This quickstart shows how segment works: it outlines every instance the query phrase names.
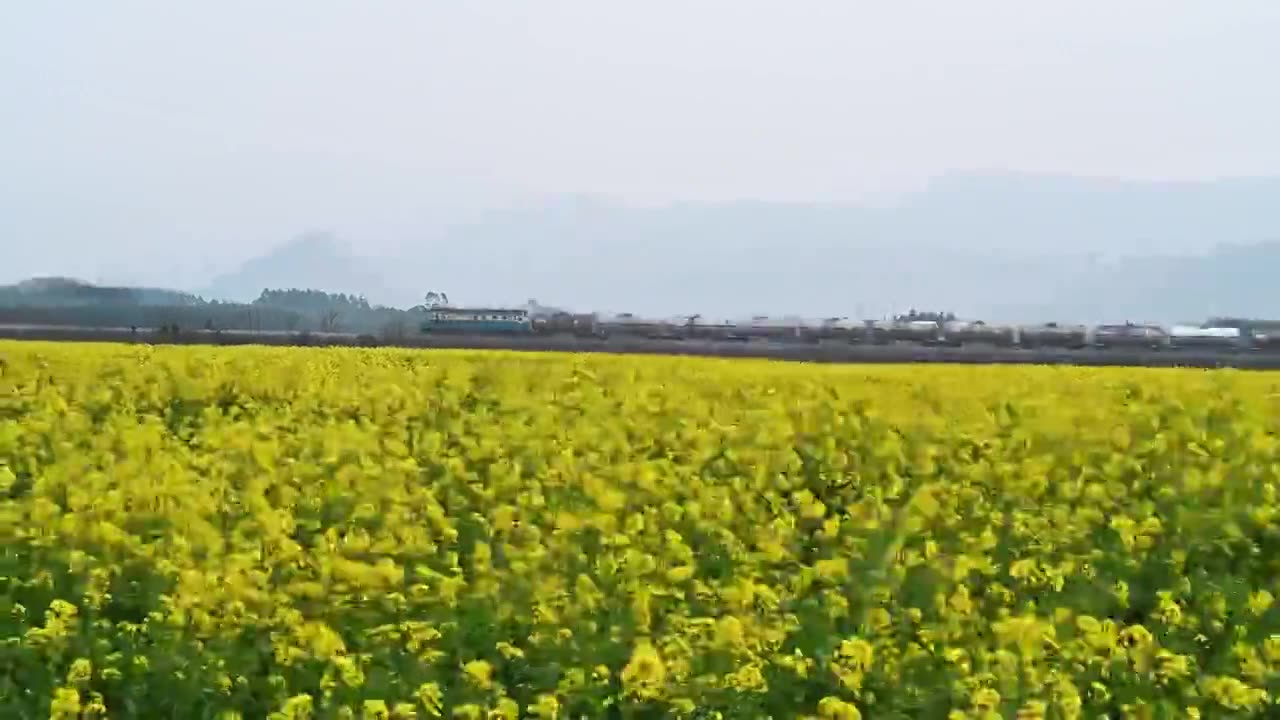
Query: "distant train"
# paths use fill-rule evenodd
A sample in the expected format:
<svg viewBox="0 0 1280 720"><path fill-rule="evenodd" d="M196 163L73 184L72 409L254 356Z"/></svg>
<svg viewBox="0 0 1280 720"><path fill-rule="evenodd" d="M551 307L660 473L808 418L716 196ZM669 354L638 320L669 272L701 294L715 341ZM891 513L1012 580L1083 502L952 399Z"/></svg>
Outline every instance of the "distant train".
<svg viewBox="0 0 1280 720"><path fill-rule="evenodd" d="M680 319L644 318L628 314L608 316L559 312L534 316L524 309L439 307L430 309L421 329L427 334L523 334L603 339L614 337L659 340L695 340L733 342L830 343L834 342L865 345L913 345L929 347L979 346L1005 348L1050 349L1207 350L1233 352L1280 351L1280 334L1249 331L1238 327L1209 327L1178 325L1168 329L1156 324L1136 323L1106 324L1094 326L1047 323L1035 325L999 325L979 321L904 319L888 321L851 321L840 317L817 321L759 316L746 321L707 320L698 315Z"/></svg>
<svg viewBox="0 0 1280 720"><path fill-rule="evenodd" d="M437 334L520 334L532 332L532 320L527 310L520 309L436 307L428 310L421 329L424 333Z"/></svg>

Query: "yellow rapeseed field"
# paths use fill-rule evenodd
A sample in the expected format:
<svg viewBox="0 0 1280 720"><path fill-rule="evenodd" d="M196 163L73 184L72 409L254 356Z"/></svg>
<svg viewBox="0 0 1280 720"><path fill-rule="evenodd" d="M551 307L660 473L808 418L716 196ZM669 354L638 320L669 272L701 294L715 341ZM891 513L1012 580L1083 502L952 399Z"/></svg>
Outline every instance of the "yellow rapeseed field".
<svg viewBox="0 0 1280 720"><path fill-rule="evenodd" d="M1280 376L1228 372L1041 368L819 366L741 361L485 353L0 343L0 717L277 718L1043 718L1276 716L1280 699Z"/></svg>

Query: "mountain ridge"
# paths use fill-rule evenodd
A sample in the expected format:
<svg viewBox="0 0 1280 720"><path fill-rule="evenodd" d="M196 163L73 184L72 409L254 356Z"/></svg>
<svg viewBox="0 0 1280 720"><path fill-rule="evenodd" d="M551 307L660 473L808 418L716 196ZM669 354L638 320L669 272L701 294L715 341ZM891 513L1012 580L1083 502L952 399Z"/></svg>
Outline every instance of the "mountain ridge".
<svg viewBox="0 0 1280 720"><path fill-rule="evenodd" d="M249 258L234 270L216 276L204 287L192 292L207 299L251 303L264 289L312 289L361 295L373 302L386 302L390 294L379 270L365 259L357 256L335 234L325 231L308 231L255 257Z"/></svg>
<svg viewBox="0 0 1280 720"><path fill-rule="evenodd" d="M1266 268L1280 269L1279 178L1247 178L1197 182L1139 182L1003 173L952 174L888 206L870 207L752 201L636 207L596 196L570 195L538 205L476 213L461 221L427 226L407 239L399 250L378 256L357 257L337 241L293 246L293 254L264 255L212 284L254 295L264 287L312 286L325 290L362 293L377 302L413 303L429 290L443 290L467 304L518 304L533 296L578 309L654 313L861 315L875 317L912 307L945 308L971 316L1020 321L1051 319L1105 322L1133 318L1172 320L1216 314L1280 314L1280 292Z"/></svg>

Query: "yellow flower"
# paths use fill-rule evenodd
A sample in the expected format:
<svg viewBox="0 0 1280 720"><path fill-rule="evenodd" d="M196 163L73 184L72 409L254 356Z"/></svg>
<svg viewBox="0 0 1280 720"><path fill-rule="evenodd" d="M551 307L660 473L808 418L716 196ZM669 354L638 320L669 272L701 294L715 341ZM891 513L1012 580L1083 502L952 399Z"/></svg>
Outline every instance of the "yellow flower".
<svg viewBox="0 0 1280 720"><path fill-rule="evenodd" d="M997 710L1001 701L1001 694L994 689L987 687L979 687L970 696L970 704L976 711L983 712L991 712Z"/></svg>
<svg viewBox="0 0 1280 720"><path fill-rule="evenodd" d="M1067 720L1078 720L1082 714L1083 700L1076 685L1068 679L1063 678L1053 685L1052 693L1054 705L1060 716Z"/></svg>
<svg viewBox="0 0 1280 720"><path fill-rule="evenodd" d="M300 694L287 699L279 711L271 713L271 720L308 720L313 717L314 709L314 698L308 694Z"/></svg>
<svg viewBox="0 0 1280 720"><path fill-rule="evenodd" d="M1205 695L1218 704L1231 710L1239 711L1257 709L1269 700L1266 690L1250 687L1236 678L1216 676L1210 676L1203 679L1200 684Z"/></svg>
<svg viewBox="0 0 1280 720"><path fill-rule="evenodd" d="M676 714L682 716L690 715L697 711L697 706L691 698L684 697L676 698L669 701L669 705Z"/></svg>
<svg viewBox="0 0 1280 720"><path fill-rule="evenodd" d="M696 568L691 565L680 565L668 569L666 574L669 581L676 583L681 583L687 581L695 574Z"/></svg>
<svg viewBox="0 0 1280 720"><path fill-rule="evenodd" d="M1113 591L1114 596L1121 607L1128 607L1130 600L1130 590L1128 584L1123 581L1117 581L1114 586ZM1117 522L1121 519L1117 518L1114 522Z"/></svg>
<svg viewBox="0 0 1280 720"><path fill-rule="evenodd" d="M726 678L727 685L740 692L754 692L759 693L768 691L768 685L759 664L752 663L739 668Z"/></svg>
<svg viewBox="0 0 1280 720"><path fill-rule="evenodd" d="M623 669L620 677L624 690L643 698L653 698L659 695L665 682L666 669L659 653L648 640L640 640L636 645L628 663Z"/></svg>
<svg viewBox="0 0 1280 720"><path fill-rule="evenodd" d="M524 657L524 651L508 642L503 641L496 644L496 648L507 660Z"/></svg>
<svg viewBox="0 0 1280 720"><path fill-rule="evenodd" d="M856 706L837 698L829 696L819 701L817 710L819 718L823 720L861 720L862 715Z"/></svg>
<svg viewBox="0 0 1280 720"><path fill-rule="evenodd" d="M420 685L415 694L418 700L426 710L428 715L432 717L442 717L443 713L443 693L440 687L435 683L425 683Z"/></svg>
<svg viewBox="0 0 1280 720"><path fill-rule="evenodd" d="M841 558L819 559L814 565L814 569L818 576L824 580L834 583L838 583L844 580L849 576L848 567L848 560Z"/></svg>
<svg viewBox="0 0 1280 720"><path fill-rule="evenodd" d="M463 669L466 679L472 684L481 689L489 689L492 685L493 668L491 664L483 660L473 660L464 664Z"/></svg>
<svg viewBox="0 0 1280 720"><path fill-rule="evenodd" d="M1017 710L1016 716L1017 720L1042 720L1046 717L1047 707L1044 702L1036 700L1030 700Z"/></svg>
<svg viewBox="0 0 1280 720"><path fill-rule="evenodd" d="M1156 672L1162 680L1180 679L1188 676L1191 671L1190 659L1185 655L1176 654L1164 649L1158 649L1155 654Z"/></svg>
<svg viewBox="0 0 1280 720"><path fill-rule="evenodd" d="M835 656L841 663L858 670L865 670L870 668L874 654L874 649L871 644L860 638L851 638L842 641L836 651Z"/></svg>
<svg viewBox="0 0 1280 720"><path fill-rule="evenodd" d="M123 712L94 691L124 688L144 716L156 699L180 715L211 701L220 720L238 720L253 695L272 698L268 718L504 718L629 713L716 718L910 716L921 698L958 697L954 718L1085 718L1085 707L1141 719L1164 698L1194 715L1265 715L1280 667L1280 636L1268 638L1276 604L1269 582L1239 590L1205 549L1235 547L1280 520L1280 484L1271 475L1280 441L1280 383L1269 374L1089 368L815 365L679 358L440 351L71 345L0 341L0 543L11 551L0 581L18 674L44 680L47 693L4 698L13 716L100 718ZM1266 554L1237 553L1229 576L1268 578ZM141 618L104 612L138 593L154 600ZM1173 568L1174 580L1158 587L1135 586L1145 566ZM408 314L352 308L342 321L406 320ZM200 305L184 309L217 320L231 309ZM1131 603L1148 610L1141 625L1125 626ZM864 328L829 327L844 342Z"/></svg>
<svg viewBox="0 0 1280 720"><path fill-rule="evenodd" d="M836 650L832 658L831 669L844 688L855 693L861 689L866 673L871 667L874 654L874 650L871 644L859 637L843 640Z"/></svg>
<svg viewBox="0 0 1280 720"><path fill-rule="evenodd" d="M720 618L716 623L716 641L729 649L737 649L743 647L745 639L743 623L736 617L729 614Z"/></svg>
<svg viewBox="0 0 1280 720"><path fill-rule="evenodd" d="M518 703L513 699L506 697L499 698L495 705L487 714L488 720L519 720L520 716L520 708Z"/></svg>
<svg viewBox="0 0 1280 720"><path fill-rule="evenodd" d="M560 704L555 695L549 694L540 694L533 705L528 709L533 716L547 720L554 720L559 716L560 710Z"/></svg>
<svg viewBox="0 0 1280 720"><path fill-rule="evenodd" d="M1156 610L1154 614L1163 622L1167 625L1174 626L1178 625L1182 619L1183 613L1181 605L1172 597L1172 593L1168 591L1159 591L1157 594L1158 601Z"/></svg>
<svg viewBox="0 0 1280 720"><path fill-rule="evenodd" d="M1271 635L1263 641L1262 648L1263 655L1268 662L1274 665L1280 662L1280 636L1276 635Z"/></svg>
<svg viewBox="0 0 1280 720"><path fill-rule="evenodd" d="M60 687L55 690L51 703L50 720L76 720L81 715L81 699L78 691L74 688Z"/></svg>
<svg viewBox="0 0 1280 720"><path fill-rule="evenodd" d="M344 684L350 687L359 687L363 685L365 680L365 676L358 661L354 658L343 656L337 656L332 659L334 666L338 669L340 678Z"/></svg>
<svg viewBox="0 0 1280 720"><path fill-rule="evenodd" d="M1016 646L1022 655L1032 657L1043 655L1046 645L1054 642L1055 628L1033 616L1018 616L997 621L991 626L1000 644Z"/></svg>
<svg viewBox="0 0 1280 720"><path fill-rule="evenodd" d="M106 706L104 697L98 692L90 690L88 702L82 702L80 720L93 720L97 718L104 718L108 716L108 709Z"/></svg>
<svg viewBox="0 0 1280 720"><path fill-rule="evenodd" d="M66 681L68 685L79 686L83 686L91 680L92 676L92 665L91 661L85 658L78 658L72 662L68 671Z"/></svg>

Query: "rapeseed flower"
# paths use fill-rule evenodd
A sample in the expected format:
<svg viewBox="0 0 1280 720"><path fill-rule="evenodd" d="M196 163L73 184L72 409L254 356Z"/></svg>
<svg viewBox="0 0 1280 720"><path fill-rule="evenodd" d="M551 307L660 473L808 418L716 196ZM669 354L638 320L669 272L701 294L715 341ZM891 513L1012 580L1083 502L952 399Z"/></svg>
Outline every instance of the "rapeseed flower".
<svg viewBox="0 0 1280 720"><path fill-rule="evenodd" d="M101 717L128 711L211 717L591 717L603 712L704 717L1049 717L1253 715L1266 712L1280 692L1280 617L1275 610L1274 526L1280 514L1280 381L1270 374L1063 368L835 367L664 358L268 348L166 348L0 343L0 546L0 643L12 661L0 680L30 691L4 698L16 716Z"/></svg>

